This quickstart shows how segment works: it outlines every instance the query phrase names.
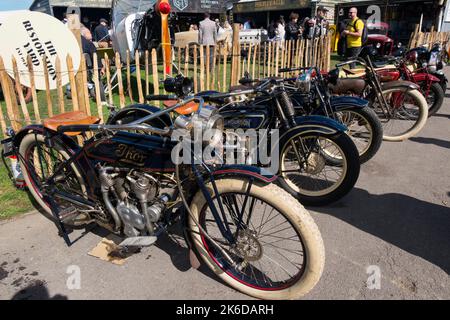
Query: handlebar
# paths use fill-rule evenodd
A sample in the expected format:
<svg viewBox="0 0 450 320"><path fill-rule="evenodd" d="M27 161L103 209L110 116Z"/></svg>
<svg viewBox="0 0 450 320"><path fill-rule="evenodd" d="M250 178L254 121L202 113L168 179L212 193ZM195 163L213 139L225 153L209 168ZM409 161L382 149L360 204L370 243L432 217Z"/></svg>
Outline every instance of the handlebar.
<svg viewBox="0 0 450 320"><path fill-rule="evenodd" d="M277 71L281 73L287 72L300 71L301 71L309 69L309 67L297 67L295 68L281 68Z"/></svg>
<svg viewBox="0 0 450 320"><path fill-rule="evenodd" d="M148 95L144 98L148 101L156 101L172 100L176 100L178 99L177 96L173 95Z"/></svg>

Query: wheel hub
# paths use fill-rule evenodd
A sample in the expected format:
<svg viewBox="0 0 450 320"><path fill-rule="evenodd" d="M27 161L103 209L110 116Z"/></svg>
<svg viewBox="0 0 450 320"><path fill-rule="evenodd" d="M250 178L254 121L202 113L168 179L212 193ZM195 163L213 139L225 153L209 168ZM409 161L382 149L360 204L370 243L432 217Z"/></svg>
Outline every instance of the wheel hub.
<svg viewBox="0 0 450 320"><path fill-rule="evenodd" d="M307 159L305 171L309 174L315 175L323 171L323 170L325 166L325 160L323 156L318 153L314 152L312 152L308 157Z"/></svg>
<svg viewBox="0 0 450 320"><path fill-rule="evenodd" d="M238 255L247 261L257 261L262 257L263 251L262 247L260 243L255 236L254 232L247 230L243 230L239 232L237 239L235 250Z"/></svg>

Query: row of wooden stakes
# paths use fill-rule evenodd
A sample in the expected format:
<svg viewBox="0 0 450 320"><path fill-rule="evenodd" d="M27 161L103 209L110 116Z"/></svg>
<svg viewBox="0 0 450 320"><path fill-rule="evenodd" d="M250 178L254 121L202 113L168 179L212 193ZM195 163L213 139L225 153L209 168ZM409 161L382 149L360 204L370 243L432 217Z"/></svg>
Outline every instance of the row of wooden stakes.
<svg viewBox="0 0 450 320"><path fill-rule="evenodd" d="M102 59L105 82L101 82L99 73L101 69L98 64L97 53L93 58L92 78L95 88L95 102L92 106L87 88L88 72L84 56L82 56L78 72L74 72L72 57L68 55L65 59L67 70L61 70L61 61L58 56L55 63L57 88L54 95L50 89L48 69L46 65L46 56L41 57L44 65L46 113L48 117L68 111L82 111L91 116L94 109L103 122L105 119L104 104L114 105L113 92L117 93L119 106L123 108L127 103L145 103L145 94L158 94L165 89L160 88L160 80L170 76L164 73L166 61L158 61L158 52L154 49L151 51L127 53L124 60L117 51L112 58L105 53ZM237 62L233 63L232 54L222 45L217 46L213 52L212 66L210 66L209 48L195 44L181 48L173 48L172 75L179 73L193 78L195 92L210 90L227 91L233 83L230 74L233 69L241 78L246 72L253 78L261 78L280 75L277 69L285 67L301 67L315 65L322 69L329 70L331 40L329 36L312 40L303 40L249 44L240 44ZM18 71L16 59L12 58L14 80L9 76L4 64L4 58L0 57L0 79L6 107L5 115L0 101L0 123L3 134L7 126L11 126L17 131L23 124L42 123L41 109L35 84L35 70L28 56L28 73ZM24 96L20 81L23 76L29 77L32 97L32 116ZM67 103L61 78L64 73L68 74L70 86L71 106ZM107 92L106 101L102 101L100 86L104 87ZM137 92L133 92L132 81L136 81ZM111 68L115 64L115 71ZM117 87L116 92L112 87Z"/></svg>

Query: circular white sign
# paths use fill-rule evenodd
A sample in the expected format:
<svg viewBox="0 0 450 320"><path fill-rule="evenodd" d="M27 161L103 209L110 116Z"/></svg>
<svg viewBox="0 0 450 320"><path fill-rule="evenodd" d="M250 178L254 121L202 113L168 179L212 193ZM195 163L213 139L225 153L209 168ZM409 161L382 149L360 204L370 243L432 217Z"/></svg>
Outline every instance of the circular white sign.
<svg viewBox="0 0 450 320"><path fill-rule="evenodd" d="M31 11L19 11L3 17L0 27L0 37L1 41L0 50L0 55L3 59L7 71L10 76L14 78L12 59L13 55L15 57L20 75L20 81L22 85L30 87L30 79L28 71L27 56L31 56L35 77L35 85L37 90L46 90L43 57L47 58L47 68L49 77L50 89L57 89L56 58L59 57L61 65L61 73L62 85L69 83L69 79L66 58L69 53L72 58L75 74L79 67L81 58L79 45L75 37L72 33L63 23L52 16L43 13Z"/></svg>

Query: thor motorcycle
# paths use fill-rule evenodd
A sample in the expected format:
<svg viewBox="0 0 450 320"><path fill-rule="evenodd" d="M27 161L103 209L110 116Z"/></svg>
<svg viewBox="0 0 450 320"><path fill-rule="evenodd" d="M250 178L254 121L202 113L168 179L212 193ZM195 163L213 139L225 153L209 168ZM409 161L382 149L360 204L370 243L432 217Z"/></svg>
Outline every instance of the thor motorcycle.
<svg viewBox="0 0 450 320"><path fill-rule="evenodd" d="M42 125L29 125L18 132L10 131L10 137L2 142L5 156L16 155L20 160L20 165L31 194L44 210L46 215L55 222L68 245L72 244L67 232L68 228L81 227L91 223L99 225L124 238L120 246L125 251L131 248L150 246L175 223L182 223L186 241L191 249L195 250L208 267L230 286L248 295L264 299L292 299L301 297L313 288L322 274L325 258L324 245L318 228L309 214L297 200L273 183L277 177L265 174L263 169L242 165L230 166L205 162L193 153L191 162L178 164L171 156L177 142L170 137L176 129L185 130L187 142L194 143L192 127L201 127L203 132L213 130L221 137L223 120L214 108L204 105L203 99L196 97L181 101L169 108L147 115L128 124L98 124L99 119L74 112L47 119ZM177 116L171 126L157 127L147 124L167 116L170 112L184 108L195 100L199 108L190 116ZM73 138L80 133L84 139L81 147ZM205 149L208 141L200 143Z"/></svg>

